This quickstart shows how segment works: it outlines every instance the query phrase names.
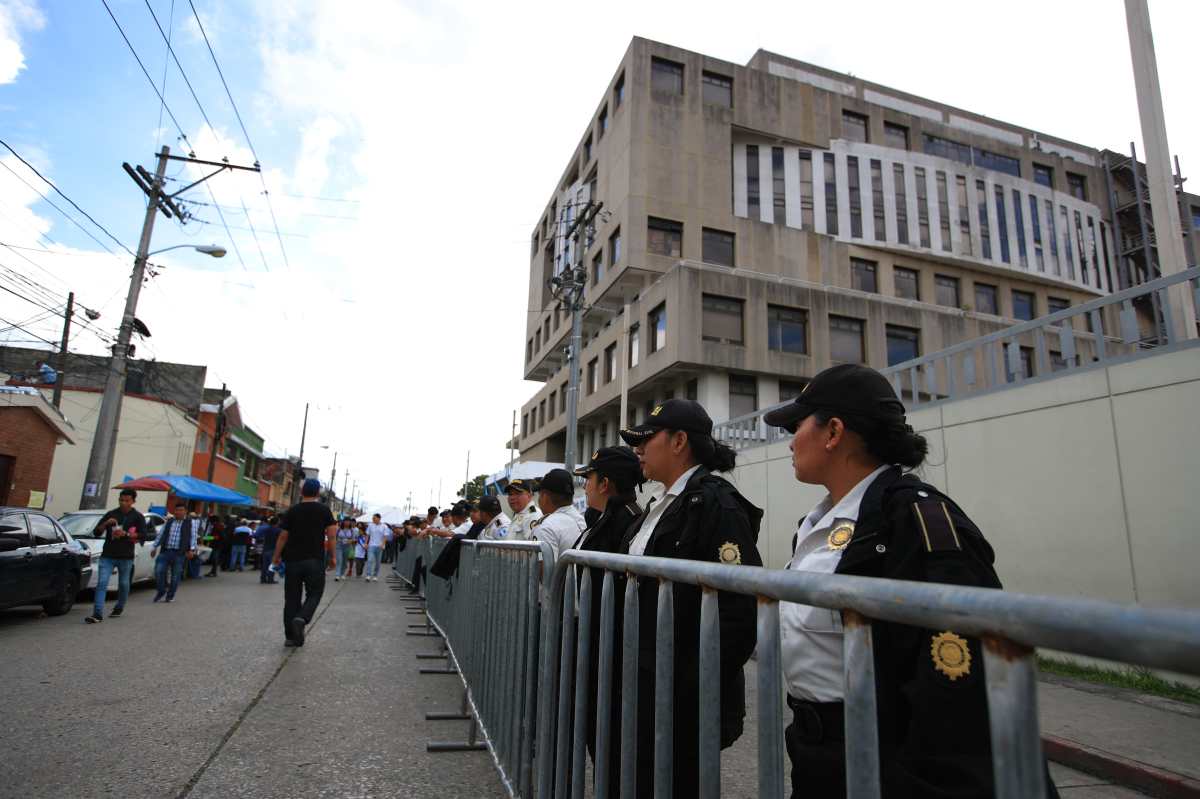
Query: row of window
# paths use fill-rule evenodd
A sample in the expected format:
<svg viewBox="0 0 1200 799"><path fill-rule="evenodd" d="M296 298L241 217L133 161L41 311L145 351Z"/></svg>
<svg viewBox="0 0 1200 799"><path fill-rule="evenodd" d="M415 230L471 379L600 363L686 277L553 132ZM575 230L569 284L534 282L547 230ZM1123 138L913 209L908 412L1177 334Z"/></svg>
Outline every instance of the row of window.
<svg viewBox="0 0 1200 799"><path fill-rule="evenodd" d="M684 95L685 79L685 66L681 63L658 57L651 57L651 92L672 96L680 96ZM732 77L705 70L701 74L701 96L704 103L729 108L733 107L733 81Z"/></svg>

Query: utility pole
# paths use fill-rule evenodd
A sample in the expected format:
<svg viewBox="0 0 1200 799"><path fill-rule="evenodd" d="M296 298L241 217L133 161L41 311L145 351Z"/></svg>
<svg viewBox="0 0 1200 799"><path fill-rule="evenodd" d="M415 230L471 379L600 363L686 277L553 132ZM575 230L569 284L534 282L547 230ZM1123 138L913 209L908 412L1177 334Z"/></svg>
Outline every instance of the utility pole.
<svg viewBox="0 0 1200 799"><path fill-rule="evenodd" d="M517 409L513 409L512 427L512 431L510 439L510 448L509 473L511 478L512 467L515 460L514 449L517 427Z"/></svg>
<svg viewBox="0 0 1200 799"><path fill-rule="evenodd" d="M335 483L336 473L337 457L338 453L335 449L329 484L329 502L332 502L333 496L335 493Z"/></svg>
<svg viewBox="0 0 1200 799"><path fill-rule="evenodd" d="M305 410L300 451L296 468L296 475L293 484L293 495L292 500L293 504L299 500L299 495L301 484L304 480L303 463L307 424L307 420L309 411L309 403L306 403Z"/></svg>
<svg viewBox="0 0 1200 799"><path fill-rule="evenodd" d="M57 361L57 377L53 391L53 405L57 408L61 407L62 386L64 381L66 366L66 359L70 330L71 321L74 311L74 301L75 295L72 290L68 296L68 300L64 317L63 334Z"/></svg>
<svg viewBox="0 0 1200 799"><path fill-rule="evenodd" d="M343 489L341 496L341 513L345 514L347 495L347 491L349 474L349 470L347 469L344 476Z"/></svg>
<svg viewBox="0 0 1200 799"><path fill-rule="evenodd" d="M1138 107L1144 146L1152 216L1156 233L1160 273L1163 277L1185 271L1187 263L1182 240L1178 204L1174 189L1157 66L1147 0L1125 0L1127 22ZM1196 337L1196 311L1189 296L1192 288L1189 282L1175 284L1167 290L1167 302L1164 313L1169 309L1168 318L1177 341Z"/></svg>
<svg viewBox="0 0 1200 799"><path fill-rule="evenodd" d="M227 385L223 383L221 389L221 394L218 406L213 439L210 446L210 456L206 478L207 482L212 483L214 476L215 466L225 431L225 402L227 395ZM206 503L206 513L209 508L210 503Z"/></svg>
<svg viewBox="0 0 1200 799"><path fill-rule="evenodd" d="M464 499L469 499L468 493L468 487L470 483L470 452L468 449L466 463L466 475L464 480L463 493Z"/></svg>

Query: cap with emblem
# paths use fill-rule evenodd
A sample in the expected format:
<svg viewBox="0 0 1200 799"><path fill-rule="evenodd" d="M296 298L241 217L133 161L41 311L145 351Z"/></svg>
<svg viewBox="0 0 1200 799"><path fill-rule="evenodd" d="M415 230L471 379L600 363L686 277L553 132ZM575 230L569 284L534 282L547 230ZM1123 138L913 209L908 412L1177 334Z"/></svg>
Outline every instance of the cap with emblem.
<svg viewBox="0 0 1200 799"><path fill-rule="evenodd" d="M638 446L662 429L679 430L711 437L713 425L712 420L702 406L697 401L682 399L669 399L655 406L645 420L637 426L621 430L620 434L623 440L631 446Z"/></svg>
<svg viewBox="0 0 1200 799"><path fill-rule="evenodd" d="M451 515L465 515L473 508L472 504L464 500L456 502L451 511Z"/></svg>
<svg viewBox="0 0 1200 799"><path fill-rule="evenodd" d="M842 364L825 370L816 375L794 401L765 414L764 421L769 425L783 428L792 434L804 419L816 411L823 411L832 415L849 417L849 422L881 423L904 422L905 408L898 398L891 383L877 371L869 367L855 364Z"/></svg>
<svg viewBox="0 0 1200 799"><path fill-rule="evenodd" d="M512 479L507 485L504 490L506 494L516 492L530 492L534 489L530 481L522 479Z"/></svg>
<svg viewBox="0 0 1200 799"><path fill-rule="evenodd" d="M569 497L574 494L574 481L570 472L564 469L552 469L543 476L539 482L538 490L545 490Z"/></svg>
<svg viewBox="0 0 1200 799"><path fill-rule="evenodd" d="M641 466L634 452L629 447L604 447L595 451L587 464L573 471L576 476L584 477L593 472L599 472L606 476L619 476L626 474L636 479L641 477Z"/></svg>
<svg viewBox="0 0 1200 799"><path fill-rule="evenodd" d="M478 505L478 509L482 512L494 514L499 514L501 511L501 504L496 496L487 495L480 498Z"/></svg>

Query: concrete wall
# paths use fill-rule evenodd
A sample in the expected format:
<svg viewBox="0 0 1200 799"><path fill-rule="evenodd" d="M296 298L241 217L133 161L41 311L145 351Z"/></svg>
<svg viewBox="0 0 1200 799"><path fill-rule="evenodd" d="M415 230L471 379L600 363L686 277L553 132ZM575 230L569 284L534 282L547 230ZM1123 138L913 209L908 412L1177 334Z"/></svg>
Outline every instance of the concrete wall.
<svg viewBox="0 0 1200 799"><path fill-rule="evenodd" d="M137 477L157 473L191 474L196 423L175 405L152 399L126 395L123 400L111 484L107 487L105 507L116 507L119 491L110 489L128 474ZM78 508L102 395L100 391L64 390L61 410L76 429L76 446L60 446L56 453L51 471L46 510L55 516ZM137 506L143 510L151 504L159 504L166 499L166 493L148 493L139 497Z"/></svg>
<svg viewBox="0 0 1200 799"><path fill-rule="evenodd" d="M997 569L1006 587L1014 591L1092 598L1154 606L1200 608L1200 583L1195 574L1195 551L1200 525L1192 502L1200 467L1200 429L1195 425L1194 410L1200 403L1200 348L1192 348L1030 383L1023 386L947 403L910 414L910 423L930 440L931 456L921 476L948 492L979 526L997 551ZM797 520L824 496L824 489L794 482L786 443L742 451L733 479L743 493L767 512L759 545L767 565L778 568L785 566Z"/></svg>

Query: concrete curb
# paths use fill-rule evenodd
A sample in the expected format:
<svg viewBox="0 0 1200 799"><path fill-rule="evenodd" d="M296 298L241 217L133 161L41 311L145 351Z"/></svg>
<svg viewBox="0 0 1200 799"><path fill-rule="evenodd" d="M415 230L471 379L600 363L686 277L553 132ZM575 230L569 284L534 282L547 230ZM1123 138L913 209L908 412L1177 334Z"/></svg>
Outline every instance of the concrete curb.
<svg viewBox="0 0 1200 799"><path fill-rule="evenodd" d="M1066 766L1107 779L1123 786L1139 790L1161 799L1200 799L1200 781L1176 773L1053 735L1043 735L1043 751L1048 759Z"/></svg>

